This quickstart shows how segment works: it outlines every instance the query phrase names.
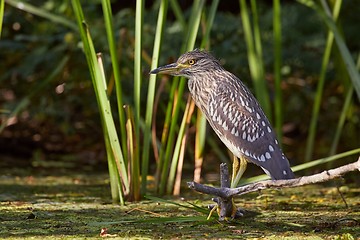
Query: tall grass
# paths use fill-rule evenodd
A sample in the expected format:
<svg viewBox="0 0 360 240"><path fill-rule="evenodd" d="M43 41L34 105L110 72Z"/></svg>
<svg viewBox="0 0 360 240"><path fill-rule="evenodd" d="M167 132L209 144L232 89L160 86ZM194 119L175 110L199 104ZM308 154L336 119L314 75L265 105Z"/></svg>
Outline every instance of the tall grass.
<svg viewBox="0 0 360 240"><path fill-rule="evenodd" d="M108 43L110 54L112 66L113 77L115 82L116 94L116 98L118 110L120 130L120 132L124 133L126 132L125 127L125 116L123 104L123 86L122 88L120 73L116 42L114 34L114 30L115 30L113 26L112 11L110 3L110 0L104 0L100 2L102 3L103 14L107 36ZM120 134L122 150L125 159L127 159L127 149L126 147L127 143L126 134Z"/></svg>
<svg viewBox="0 0 360 240"><path fill-rule="evenodd" d="M347 91L345 96L345 100L343 106L339 119L337 126L332 143L329 153L329 156L334 155L336 152L339 142L343 127L345 123L346 118L351 106L351 101L353 96L354 90L354 89L353 85L350 85ZM359 71L360 69L360 55L359 53L356 66Z"/></svg>
<svg viewBox="0 0 360 240"><path fill-rule="evenodd" d="M273 0L273 28L274 50L274 68L275 90L274 107L275 129L280 145L282 141L282 136L283 114L283 109L282 102L283 102L281 85L282 81L281 71L282 65L282 44L281 15L281 7L280 0Z"/></svg>
<svg viewBox="0 0 360 240"><path fill-rule="evenodd" d="M158 153L155 174L156 184L155 191L161 194L179 193L183 162L190 134L188 129L192 124L196 126L195 141L195 163L194 180L200 181L204 147L207 142L224 162L229 158L221 150L221 145L215 139L206 139L206 120L199 110L194 117L194 104L189 96L187 102L183 99L186 83L185 79L176 77L167 83L167 103L155 103L156 87L162 88L164 84L158 83L155 75L144 78L142 60L143 48L142 44L143 34L144 2L140 0L136 2L134 61L134 90L133 95L134 105L124 105L124 90L122 84L116 43L115 39L111 5L109 0L102 0L103 15L112 65L109 77L103 68L101 54L97 54L91 36L91 26L87 25L80 0L73 0L72 4L77 25L64 17L55 15L26 3L22 5L24 10L77 31L80 35L99 109L106 148L112 197L114 202L124 204L126 199L138 200L148 192L147 177L153 173L149 171L151 151ZM245 0L240 0L240 10L251 76L253 80L256 95L268 117L274 116L277 134L281 140L284 110L282 106L281 72L282 58L281 1L273 0L274 75L275 79L274 113L271 112L272 107L265 79L265 67L263 59L262 32L259 22L261 16L256 1L250 1L250 13ZM360 97L360 79L358 71L346 45L335 23L340 14L342 1L336 1L332 15L325 1L321 1L321 6L310 0L303 0L302 3L312 8L324 21L329 30L318 84L309 133L306 159L311 159L322 97L326 74L334 44L341 52L340 58L345 62L352 85L347 90L344 104L330 152L331 157L313 161L293 167L298 171L358 153L359 149L336 155L336 149L354 92ZM205 11L205 0L194 0L189 17L185 17L176 0L157 1L158 13L151 65L151 69L157 68L160 59L165 63L161 57L162 38L164 34L167 12L171 9L183 32L182 45L179 54L194 49L198 40L200 48L211 49L210 34L220 0L213 0L208 12ZM151 132L157 118L155 110L156 104L160 104L165 111L161 137L152 139ZM109 100L112 93L107 88L109 78L114 78L116 93L116 107ZM147 85L146 108L144 116L140 110L143 98L140 90L142 85ZM64 58L49 76L42 84L48 83L61 69L68 59ZM27 97L10 113L16 115L29 104ZM7 0L8 5L19 7L19 1ZM113 115L116 111L119 116L118 130ZM3 1L0 1L0 16L3 16ZM201 29L202 39L197 39Z"/></svg>
<svg viewBox="0 0 360 240"><path fill-rule="evenodd" d="M314 1L299 1L315 10L323 20L327 26L329 30L327 41L326 49L324 55L322 68L316 96L308 138L306 152L305 156L305 160L310 160L312 156L315 136L316 128L316 123L318 118L319 110L324 82L325 78L325 71L329 60L333 39L335 39L336 45L340 52L341 56L341 60L344 61L345 65L353 86L356 92L359 99L360 99L360 76L353 59L347 47L345 42L336 25L336 19L339 13L341 7L342 1L336 1L334 7L332 15L326 1L321 1L322 7L318 6ZM341 115L338 126L343 120L344 116ZM332 153L336 152L334 148L331 152ZM347 114L344 110L341 114ZM337 132L336 134L337 136L341 133ZM335 147L334 143L331 147Z"/></svg>
<svg viewBox="0 0 360 240"><path fill-rule="evenodd" d="M206 126L207 124L205 116L201 113L200 109L197 109L196 127L195 144L195 152L194 161L195 161L194 168L194 182L200 182L201 176L201 171L203 163L203 156L205 144L206 136ZM200 48L204 48L208 50L210 49L210 34L215 17L217 9L219 4L219 0L213 0L211 5L205 26L203 39L201 43Z"/></svg>
<svg viewBox="0 0 360 240"><path fill-rule="evenodd" d="M4 0L0 0L0 38L1 40L2 27L4 12L4 8L5 4Z"/></svg>
<svg viewBox="0 0 360 240"><path fill-rule="evenodd" d="M156 84L156 75L150 75L149 79L149 83L147 96L147 100L145 120L144 138L142 156L142 167L141 176L142 180L141 187L141 193L145 194L147 190L146 187L146 179L148 174L151 136L150 137L151 130L154 111L154 103ZM162 42L163 33L168 9L168 0L160 1L159 11L156 28L155 40L154 41L153 54L152 58L151 69L157 68L159 60ZM156 142L153 146L157 146ZM158 151L155 148L154 151Z"/></svg>
<svg viewBox="0 0 360 240"><path fill-rule="evenodd" d="M96 52L92 41L88 27L86 23L80 2L74 0L72 2L75 15L77 20L78 26L83 44L83 46L89 69L92 81L96 95L103 127L107 153L113 201L124 204L124 193L128 194L130 190L127 167L126 163L121 150L115 125L109 100L106 94L106 79L100 63L98 60Z"/></svg>
<svg viewBox="0 0 360 240"><path fill-rule="evenodd" d="M269 94L267 90L265 79L264 70L264 66L262 52L262 46L261 41L260 28L258 20L258 16L257 12L256 1L251 1L251 7L253 19L253 26L251 26L251 23L247 5L246 0L240 0L240 12L246 45L250 72L254 85L255 90L255 94L266 115L271 119L271 111Z"/></svg>
<svg viewBox="0 0 360 240"><path fill-rule="evenodd" d="M332 31L330 30L327 35L325 50L323 57L322 63L317 89L315 96L315 98L309 129L309 133L307 139L307 144L305 156L305 160L308 161L312 158L315 138L316 134L316 129L319 116L320 106L321 105L324 86L327 71L331 53L333 48L334 35ZM333 17L335 21L337 20L339 15L342 3L342 0L340 0L335 2L335 5L333 11Z"/></svg>
<svg viewBox="0 0 360 240"><path fill-rule="evenodd" d="M159 153L159 163L157 167L158 178L159 180L158 191L161 195L165 193L165 191L171 156L173 152L177 122L179 115L181 103L177 97L178 96L182 96L183 94L186 82L184 78L175 77L173 82L171 88L170 96L172 96L171 100L168 105L163 133L162 144ZM186 35L184 43L182 47L182 52L188 51L193 49L198 31L199 26L201 17L202 10L205 2L204 0L196 0L193 4L192 10L187 28Z"/></svg>

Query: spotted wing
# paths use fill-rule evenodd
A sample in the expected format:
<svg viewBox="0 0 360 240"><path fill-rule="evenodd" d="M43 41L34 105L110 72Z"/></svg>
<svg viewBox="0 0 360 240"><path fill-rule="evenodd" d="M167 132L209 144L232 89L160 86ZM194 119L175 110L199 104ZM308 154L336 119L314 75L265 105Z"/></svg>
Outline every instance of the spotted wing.
<svg viewBox="0 0 360 240"><path fill-rule="evenodd" d="M206 116L210 124L220 138L233 154L239 157L245 157L247 160L260 166L274 179L278 179L289 178L285 175L292 175L288 161L279 147L274 133L269 122L257 101L249 90L239 81L237 84L228 84L219 85L216 90L210 94L208 104Z"/></svg>

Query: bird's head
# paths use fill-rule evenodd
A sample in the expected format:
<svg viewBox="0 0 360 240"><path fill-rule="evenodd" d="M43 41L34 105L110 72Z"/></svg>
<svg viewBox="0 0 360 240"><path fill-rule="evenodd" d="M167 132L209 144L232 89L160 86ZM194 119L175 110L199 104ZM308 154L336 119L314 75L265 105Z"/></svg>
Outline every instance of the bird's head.
<svg viewBox="0 0 360 240"><path fill-rule="evenodd" d="M175 76L183 76L189 78L191 78L197 75L208 71L212 71L217 69L222 68L220 62L210 54L206 51L198 50L200 49L195 49L195 50L185 53L179 57L177 61L173 63L157 68L151 71L150 74L167 74Z"/></svg>

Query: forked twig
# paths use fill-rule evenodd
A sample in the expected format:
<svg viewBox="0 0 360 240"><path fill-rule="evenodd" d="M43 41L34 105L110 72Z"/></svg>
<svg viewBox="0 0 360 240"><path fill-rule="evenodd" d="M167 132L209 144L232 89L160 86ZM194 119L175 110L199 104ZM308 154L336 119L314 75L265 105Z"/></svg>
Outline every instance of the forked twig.
<svg viewBox="0 0 360 240"><path fill-rule="evenodd" d="M324 171L320 173L308 176L305 176L294 179L286 180L269 180L261 181L235 188L226 187L224 186L228 186L229 176L229 172L226 164L220 164L221 185L222 187L218 188L200 184L195 182L188 182L188 186L195 191L219 197L216 202L220 205L218 202L224 201L228 202L230 198L231 199L236 195L241 195L265 189L274 188L289 188L302 186L317 183L325 182L330 180L336 178L340 177L346 173L353 171L360 171L360 156L357 161L337 168ZM233 212L229 209L222 209L222 211L227 212ZM229 217L231 216L220 216L220 218Z"/></svg>

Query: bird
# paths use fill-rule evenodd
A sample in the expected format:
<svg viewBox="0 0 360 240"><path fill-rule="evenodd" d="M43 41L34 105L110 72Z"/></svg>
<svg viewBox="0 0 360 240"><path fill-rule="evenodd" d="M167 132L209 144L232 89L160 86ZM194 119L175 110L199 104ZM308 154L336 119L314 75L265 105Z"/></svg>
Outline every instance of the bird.
<svg viewBox="0 0 360 240"><path fill-rule="evenodd" d="M290 179L294 178L294 174L290 167L289 161L282 151L273 129L269 121L256 98L241 80L232 73L226 70L216 58L207 51L196 49L181 55L176 62L159 67L151 71L150 74L168 74L174 76L181 76L188 79L188 87L191 95L196 105L202 112L210 125L220 139L232 153L234 156L231 187L236 187L249 162L259 166L273 180Z"/></svg>

